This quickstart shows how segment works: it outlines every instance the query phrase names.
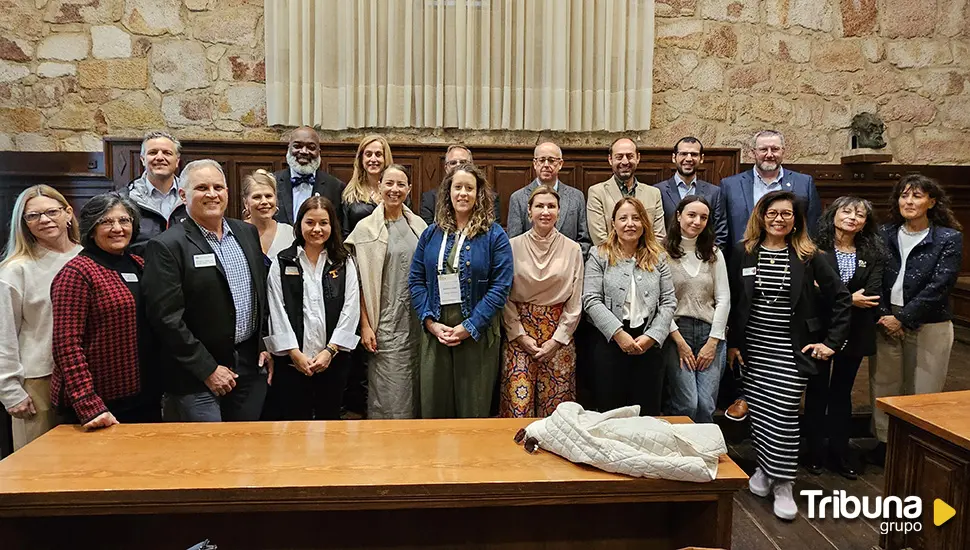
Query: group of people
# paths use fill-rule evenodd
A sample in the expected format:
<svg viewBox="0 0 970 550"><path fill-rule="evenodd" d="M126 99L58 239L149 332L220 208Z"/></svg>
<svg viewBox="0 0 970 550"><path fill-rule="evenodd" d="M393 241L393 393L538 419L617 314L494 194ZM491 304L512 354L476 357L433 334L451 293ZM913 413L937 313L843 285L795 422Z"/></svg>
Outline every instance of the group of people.
<svg viewBox="0 0 970 550"><path fill-rule="evenodd" d="M942 186L923 175L906 175L893 188L888 224L879 228L872 204L858 197L840 197L823 212L812 178L783 168L784 137L776 131L760 131L750 141L755 167L713 186L697 177L705 156L700 140L686 136L673 146L674 177L653 187L635 179L639 156L634 140L618 138L608 150L613 177L583 192L558 180L563 151L551 141L536 146L533 165L537 178L510 197L507 230L499 224L497 196L466 146L452 145L445 154L445 177L437 188L423 194L418 215L410 209L411 178L381 135L366 136L357 148L352 179L345 185L321 169L319 136L306 127L292 131L283 171L258 170L243 179L244 221L225 217L230 192L221 165L208 158L187 163L177 176L181 144L165 132L148 133L141 147L145 174L122 191L94 197L76 215L62 194L43 184L24 190L14 205L10 239L0 270L0 400L13 418L16 448L62 421L94 429L122 422L338 419L355 384L365 397L368 418L527 417L549 415L560 403L577 399L577 380L589 387L583 405L600 410L638 404L645 415L687 415L697 422L712 422L722 381L730 381L728 418L750 418L758 465L749 487L758 496L774 495L775 514L790 520L798 513L791 491L800 455L799 407L806 394L808 468L816 473L825 465L849 478L856 475L847 453L852 384L863 358L869 356L872 397L942 390L953 340L949 295L961 267L962 234ZM886 418L874 412L876 436L886 442Z"/></svg>

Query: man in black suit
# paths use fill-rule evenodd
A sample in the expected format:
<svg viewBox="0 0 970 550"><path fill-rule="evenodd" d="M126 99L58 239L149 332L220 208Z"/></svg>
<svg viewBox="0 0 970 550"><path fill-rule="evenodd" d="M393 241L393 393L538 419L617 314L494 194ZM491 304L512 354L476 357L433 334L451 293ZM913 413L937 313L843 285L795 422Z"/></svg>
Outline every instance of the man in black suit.
<svg viewBox="0 0 970 550"><path fill-rule="evenodd" d="M277 198L279 210L274 218L279 222L294 225L296 214L303 202L311 196L319 195L328 198L337 209L337 218L341 219L342 210L341 195L344 186L343 182L324 171L320 170L321 165L319 135L313 128L302 125L291 132L286 158L288 168L275 173L277 184Z"/></svg>
<svg viewBox="0 0 970 550"><path fill-rule="evenodd" d="M264 350L262 340L268 325L267 270L255 225L224 217L229 195L224 172L218 163L209 158L190 162L181 172L179 193L186 206L189 218L148 242L146 250L146 265L141 286L146 306L147 318L159 342L161 372L165 390L163 418L170 421L253 421L259 419L272 371L271 356Z"/></svg>
<svg viewBox="0 0 970 550"><path fill-rule="evenodd" d="M715 244L723 250L727 244L728 236L727 219L719 187L699 179L696 172L699 165L703 163L703 144L695 137L690 136L679 139L673 148L672 158L676 171L673 177L655 185L661 192L665 223L668 228L676 216L676 209L681 200L689 195L698 195L704 197L711 206L711 211L708 223L713 224L715 232Z"/></svg>
<svg viewBox="0 0 970 550"><path fill-rule="evenodd" d="M457 165L463 162L473 162L472 154L469 148L463 145L457 144L453 144L447 149L444 164L444 172L445 176L449 175ZM420 216L429 226L434 222L437 196L437 186L421 194ZM496 222L501 223L501 208L498 194L493 192L493 202Z"/></svg>

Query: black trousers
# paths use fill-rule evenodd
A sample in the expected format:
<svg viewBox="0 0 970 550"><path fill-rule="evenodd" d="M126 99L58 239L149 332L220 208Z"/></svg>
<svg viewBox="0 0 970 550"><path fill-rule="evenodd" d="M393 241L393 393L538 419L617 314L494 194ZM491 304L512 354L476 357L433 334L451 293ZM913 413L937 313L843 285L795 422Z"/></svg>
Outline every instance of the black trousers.
<svg viewBox="0 0 970 550"><path fill-rule="evenodd" d="M817 362L819 373L810 377L807 385L805 403L806 436L810 458L821 463L826 457L825 438L828 437L828 455L838 461L847 457L852 408L852 388L863 357L846 356L837 353L831 362Z"/></svg>
<svg viewBox="0 0 970 550"><path fill-rule="evenodd" d="M642 416L656 416L661 414L661 401L665 372L665 367L660 344L656 344L641 355L627 355L613 340L607 342L601 333L596 346L596 361L592 368L594 376L592 384L596 406L601 412L629 405L640 405ZM642 334L645 327L632 329L624 323L624 330L635 339Z"/></svg>
<svg viewBox="0 0 970 550"><path fill-rule="evenodd" d="M370 355L362 345L358 345L355 349L349 352L350 364L346 387L343 396L343 408L347 410L361 415L366 418L368 397L368 364Z"/></svg>
<svg viewBox="0 0 970 550"><path fill-rule="evenodd" d="M323 371L308 377L296 369L288 359L281 361L276 365L272 384L269 389L262 419L267 420L339 420L343 397L351 367L351 354L342 351L332 361L329 367Z"/></svg>

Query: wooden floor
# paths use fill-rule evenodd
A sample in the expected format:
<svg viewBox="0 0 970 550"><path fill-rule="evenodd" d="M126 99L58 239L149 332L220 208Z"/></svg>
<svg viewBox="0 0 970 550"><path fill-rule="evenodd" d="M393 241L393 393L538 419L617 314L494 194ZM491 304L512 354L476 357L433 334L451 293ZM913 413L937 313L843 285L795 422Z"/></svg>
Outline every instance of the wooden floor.
<svg viewBox="0 0 970 550"><path fill-rule="evenodd" d="M808 520L807 515L807 499L799 496L799 491L807 489L820 489L828 493L839 488L854 496L882 496L885 482L882 468L868 466L858 480L850 481L827 471L816 477L800 467L794 491L799 507L799 516L791 523L780 520L773 515L771 498L761 499L744 489L736 494L733 521L733 548L740 550L866 550L879 548L878 522L862 518L855 520L838 519ZM970 390L970 329L958 327L944 391ZM750 476L756 467L754 451L749 439L729 442L729 454ZM870 412L868 377L868 370L864 362L853 389L853 407L856 412ZM875 444L875 439L854 439L851 444L855 453L860 454Z"/></svg>

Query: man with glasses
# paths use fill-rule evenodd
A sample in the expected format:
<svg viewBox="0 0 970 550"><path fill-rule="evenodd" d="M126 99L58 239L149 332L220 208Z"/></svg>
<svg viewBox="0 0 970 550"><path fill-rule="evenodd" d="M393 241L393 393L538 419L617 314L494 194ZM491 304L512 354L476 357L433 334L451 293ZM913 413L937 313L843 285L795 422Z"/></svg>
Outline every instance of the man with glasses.
<svg viewBox="0 0 970 550"><path fill-rule="evenodd" d="M563 163L562 152L559 146L549 141L539 144L534 151L533 166L537 176L530 184L514 192L510 199L507 232L510 239L528 231L531 227L528 211L528 202L532 192L540 185L545 185L554 189L560 197L559 215L556 227L559 232L579 244L585 257L591 245L587 227L585 201L582 191L563 183L557 178Z"/></svg>
<svg viewBox="0 0 970 550"><path fill-rule="evenodd" d="M721 192L728 220L728 250L737 242L742 240L748 220L758 200L770 191L783 190L793 192L802 201L805 208L810 233L814 233L822 211L821 202L812 177L782 167L785 144L784 136L780 132L773 130L764 130L755 134L750 143L750 148L756 164L753 169L724 179L720 182Z"/></svg>
<svg viewBox="0 0 970 550"><path fill-rule="evenodd" d="M624 197L634 197L642 203L648 213L654 234L661 240L665 237L664 211L660 191L654 187L637 181L635 174L640 158L636 143L630 138L623 137L614 141L610 146L608 159L614 176L589 188L587 206L588 211L589 231L593 244L597 246L605 242L612 226L612 216L615 205Z"/></svg>
<svg viewBox="0 0 970 550"><path fill-rule="evenodd" d="M321 169L320 144L319 134L312 127L302 126L291 131L286 156L287 168L275 173L277 185L277 198L278 210L275 218L278 222L294 224L296 215L305 200L312 196L319 195L327 198L335 205L338 219L342 219L342 209L341 194L344 184L338 179Z"/></svg>
<svg viewBox="0 0 970 550"><path fill-rule="evenodd" d="M676 217L676 210L681 200L690 195L701 196L707 200L711 209L709 223L713 226L715 233L715 244L724 251L728 240L727 220L719 187L699 179L697 169L704 161L703 145L697 137L687 136L678 140L673 149L672 160L675 166L674 176L654 186L661 191L665 224L669 226Z"/></svg>
<svg viewBox="0 0 970 550"><path fill-rule="evenodd" d="M453 144L448 147L445 155L444 164L444 176L450 175L459 164L464 162L473 163L472 153L468 147L460 144ZM437 186L421 194L421 199L420 216L429 226L434 223L437 195ZM497 222L501 223L501 212L499 198L498 194L493 192L493 202L495 218Z"/></svg>
<svg viewBox="0 0 970 550"><path fill-rule="evenodd" d="M119 192L128 197L138 207L141 218L138 234L130 245L130 251L134 254L143 256L146 242L167 229L174 224L181 223L187 216L184 205L178 194L179 181L176 175L181 153L181 143L167 132L153 131L145 135L141 145L140 159L144 168L143 174Z"/></svg>

